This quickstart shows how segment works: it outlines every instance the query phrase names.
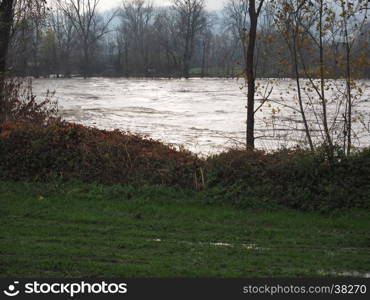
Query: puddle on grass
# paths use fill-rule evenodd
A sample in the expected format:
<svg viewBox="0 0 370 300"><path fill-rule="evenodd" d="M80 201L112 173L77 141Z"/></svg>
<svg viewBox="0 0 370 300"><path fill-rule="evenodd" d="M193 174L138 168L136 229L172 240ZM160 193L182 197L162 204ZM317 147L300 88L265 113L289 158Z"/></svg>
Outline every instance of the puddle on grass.
<svg viewBox="0 0 370 300"><path fill-rule="evenodd" d="M242 244L242 247L250 250L269 250L269 248L265 247L259 247L255 244Z"/></svg>
<svg viewBox="0 0 370 300"><path fill-rule="evenodd" d="M238 245L226 243L220 242L216 242L218 243L210 243L210 245L218 247L239 247L237 246L250 250L268 250L268 248L265 248L259 247L255 244L242 244Z"/></svg>
<svg viewBox="0 0 370 300"><path fill-rule="evenodd" d="M217 247L229 247L227 248L241 247L250 250L269 250L269 248L259 247L255 244L234 244L222 242L202 242L180 241L176 241L179 243L183 243L193 245L209 245ZM370 272L366 272L364 273L356 271L328 271L320 270L319 269L318 274L326 276L338 276L349 277L366 278L370 278ZM148 239L148 241L157 242L164 242L164 240L157 238L153 239Z"/></svg>
<svg viewBox="0 0 370 300"><path fill-rule="evenodd" d="M198 242L182 241L178 241L178 243L183 243L193 245L209 245L217 247L227 247L231 248L236 247L240 247L244 248L248 250L269 250L269 248L258 247L256 244L233 244L222 242L211 242L207 243L203 242ZM157 238L155 239L150 239L147 241L158 242L163 242L163 240L161 239Z"/></svg>
<svg viewBox="0 0 370 300"><path fill-rule="evenodd" d="M321 270L318 272L320 275L331 276L338 276L351 277L366 278L370 278L370 272L363 273L356 271L325 271Z"/></svg>
<svg viewBox="0 0 370 300"><path fill-rule="evenodd" d="M224 247L233 247L233 245L228 243L216 242L218 243L211 243L209 244L213 246Z"/></svg>

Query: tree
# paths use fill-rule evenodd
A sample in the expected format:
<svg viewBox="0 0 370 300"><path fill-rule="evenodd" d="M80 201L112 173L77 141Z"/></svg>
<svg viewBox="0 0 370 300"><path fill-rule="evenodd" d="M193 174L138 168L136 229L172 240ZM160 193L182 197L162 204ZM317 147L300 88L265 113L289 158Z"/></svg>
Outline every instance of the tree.
<svg viewBox="0 0 370 300"><path fill-rule="evenodd" d="M16 21L22 18L17 15L23 16L27 14L31 11L34 11L42 13L42 8L46 5L46 0L1 0L0 5L0 123L6 121L6 117L5 98L6 97L4 87L6 72L8 54L8 50L11 40L12 34L16 30L15 21Z"/></svg>
<svg viewBox="0 0 370 300"><path fill-rule="evenodd" d="M6 69L7 63L8 49L10 45L11 39L19 28L19 24L21 24L26 20L32 18L37 18L41 19L45 14L46 0L0 0L0 74L4 75Z"/></svg>
<svg viewBox="0 0 370 300"><path fill-rule="evenodd" d="M354 110L355 100L360 98L363 92L355 79L362 77L361 69L366 68L369 53L368 44L362 40L362 33L366 26L368 2L360 0L356 1L334 0L329 2L304 0L295 1L289 0L276 1L274 7L277 27L288 47L293 76L296 80L299 109L294 108L294 104L288 107L301 114L307 138L311 150L314 150L313 138L326 146L328 158L333 158L335 147L340 145L345 153L350 154L352 146L352 137L357 135L352 126L352 120L358 120L363 121L359 112ZM312 118L309 125L306 117L306 111Z"/></svg>
<svg viewBox="0 0 370 300"><path fill-rule="evenodd" d="M49 18L49 22L52 29L54 33L56 41L56 50L54 63L55 65L55 73L59 76L60 72L66 77L70 77L72 72L71 67L71 58L72 52L75 48L76 40L76 31L70 19L64 12L60 7L56 6L52 12Z"/></svg>
<svg viewBox="0 0 370 300"><path fill-rule="evenodd" d="M248 43L247 52L245 72L247 79L248 90L247 115L247 123L246 142L247 148L253 150L255 147L255 138L254 134L255 118L255 111L254 107L255 101L255 93L256 89L255 82L256 79L254 70L255 66L255 50L257 34L257 29L258 19L260 15L264 2L264 0L260 0L257 8L255 0L249 0L249 5L248 12L249 10L250 27L248 39Z"/></svg>
<svg viewBox="0 0 370 300"><path fill-rule="evenodd" d="M181 74L181 70L179 69L181 58L179 46L180 43L177 29L177 25L176 16L173 11L167 8L163 8L156 14L154 24L154 29L155 37L164 51L165 60L166 64L166 72L168 78Z"/></svg>
<svg viewBox="0 0 370 300"><path fill-rule="evenodd" d="M13 21L14 12L13 9L14 0L2 0L0 6L0 123L6 120L5 102L4 79L6 69L7 55L10 39L10 34Z"/></svg>
<svg viewBox="0 0 370 300"><path fill-rule="evenodd" d="M57 0L59 6L69 18L77 32L82 44L83 62L83 75L86 79L90 74L90 61L91 49L95 43L103 37L109 30L109 25L116 15L116 12L112 13L106 21L99 18L97 10L100 0L65 0L67 1Z"/></svg>
<svg viewBox="0 0 370 300"><path fill-rule="evenodd" d="M235 69L236 64L235 63L240 57L240 53L238 45L239 41L232 35L228 31L224 31L218 34L215 34L212 40L212 45L210 48L210 52L211 52L209 61L211 66L219 72L215 73L219 76L223 76L235 78L238 75Z"/></svg>
<svg viewBox="0 0 370 300"><path fill-rule="evenodd" d="M337 4L341 9L340 18L341 31L345 50L345 68L346 94L346 110L345 117L344 151L346 151L348 156L351 152L352 146L352 130L353 108L353 97L352 92L354 85L352 80L353 76L352 64L354 63L352 57L353 47L358 38L354 34L360 33L366 24L367 16L367 12L369 8L369 2L360 0L356 1L336 0ZM362 16L362 20L358 16ZM345 147L346 142L348 147Z"/></svg>
<svg viewBox="0 0 370 300"><path fill-rule="evenodd" d="M194 51L196 38L197 36L202 30L206 23L206 18L204 6L204 0L173 0L173 7L177 14L177 18L179 34L181 38L182 42L183 54L183 75L187 80L190 76L190 66Z"/></svg>
<svg viewBox="0 0 370 300"><path fill-rule="evenodd" d="M6 68L6 59L10 40L11 30L13 24L14 12L14 8L15 0L2 0L0 4L0 76L4 75Z"/></svg>
<svg viewBox="0 0 370 300"><path fill-rule="evenodd" d="M242 0L228 0L223 10L226 27L230 30L233 35L239 42L239 47L241 47L243 55L244 65L246 65L247 61L247 31L249 27L248 1Z"/></svg>
<svg viewBox="0 0 370 300"><path fill-rule="evenodd" d="M276 24L283 38L286 42L290 54L291 64L293 67L293 75L296 81L298 104L299 102L299 112L301 115L307 140L311 151L314 151L314 145L312 140L311 133L307 119L302 92L300 67L299 60L299 49L305 41L307 34L303 27L303 23L306 23L306 27L310 28L313 24L307 24L313 20L306 21L304 10L302 9L305 5L307 1L303 0L298 1L294 0L284 0L278 3L274 8L276 11Z"/></svg>
<svg viewBox="0 0 370 300"><path fill-rule="evenodd" d="M210 52L213 35L212 31L210 29L206 28L202 33L201 40L201 53L202 51L201 58L202 56L201 63L201 78L204 78L206 74L207 65L208 57Z"/></svg>
<svg viewBox="0 0 370 300"><path fill-rule="evenodd" d="M153 8L151 4L147 4L144 0L125 0L123 3L123 7L120 14L121 20L121 24L119 29L119 33L121 36L121 41L124 41L125 47L125 62L126 72L129 73L129 67L128 62L129 51L131 51L131 62L136 66L135 71L138 74L143 74L148 75L149 68L149 52L150 44L148 43L151 29L151 23L153 15Z"/></svg>

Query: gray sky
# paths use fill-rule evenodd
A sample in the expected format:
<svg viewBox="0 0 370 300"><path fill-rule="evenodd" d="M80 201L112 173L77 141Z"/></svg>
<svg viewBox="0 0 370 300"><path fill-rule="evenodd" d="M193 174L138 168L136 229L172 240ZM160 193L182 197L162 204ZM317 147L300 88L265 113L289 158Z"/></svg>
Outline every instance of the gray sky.
<svg viewBox="0 0 370 300"><path fill-rule="evenodd" d="M108 9L119 6L122 2L122 0L101 0L100 3L100 8L106 10L104 9ZM206 0L206 5L207 9L212 10L223 8L222 7L225 0ZM154 5L158 6L163 5L167 5L171 3L171 0L151 0Z"/></svg>

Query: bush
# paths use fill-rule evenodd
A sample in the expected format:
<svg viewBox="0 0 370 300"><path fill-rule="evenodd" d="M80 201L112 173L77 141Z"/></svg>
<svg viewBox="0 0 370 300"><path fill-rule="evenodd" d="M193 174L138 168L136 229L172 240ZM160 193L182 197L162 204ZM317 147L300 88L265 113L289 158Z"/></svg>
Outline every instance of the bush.
<svg viewBox="0 0 370 300"><path fill-rule="evenodd" d="M59 121L55 121L48 124L35 124L28 122L22 122L0 125L0 178L26 181L81 180L88 183L94 182L111 185L119 184L144 185L168 185L199 190L206 188L203 194L205 203L227 203L243 208L273 208L279 205L302 210L328 210L346 208L370 208L370 149L359 151L346 158L339 150L329 161L324 150L314 153L300 149L285 149L272 153L257 151L232 150L203 160L199 159L193 154L187 151L174 149L159 142L120 131L107 131Z"/></svg>
<svg viewBox="0 0 370 300"><path fill-rule="evenodd" d="M310 210L319 209L324 210L336 208L370 208L370 150L366 149L356 153L348 158L338 152L332 162L320 151L314 153L299 149L288 150L284 149L274 153L270 153L233 150L212 157L207 160L208 185L212 187L220 185L233 193L234 202L241 202L245 197L274 200L286 206L298 209Z"/></svg>
<svg viewBox="0 0 370 300"><path fill-rule="evenodd" d="M200 186L199 182L194 181L195 175L202 164L196 156L186 151L178 151L157 141L119 131L106 131L64 122L56 122L45 126L26 123L16 123L0 125L0 177L17 180L39 180L46 181L58 178L66 180L75 179L80 179L86 182L96 182L106 184L155 184L178 185L185 187L191 187Z"/></svg>

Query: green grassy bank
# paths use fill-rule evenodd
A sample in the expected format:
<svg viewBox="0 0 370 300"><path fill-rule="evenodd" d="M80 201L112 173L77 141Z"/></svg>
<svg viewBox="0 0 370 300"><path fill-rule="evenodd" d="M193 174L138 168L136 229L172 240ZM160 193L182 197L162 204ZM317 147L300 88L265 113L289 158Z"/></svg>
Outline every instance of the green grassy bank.
<svg viewBox="0 0 370 300"><path fill-rule="evenodd" d="M210 204L214 196L212 190L198 192L172 187L144 186L140 187L104 186L75 183L52 184L12 182L1 181L0 187L0 273L2 277L154 277L293 277L348 276L348 272L355 276L362 276L370 271L370 214L368 210L348 210L327 214L298 211L280 207L239 209L221 201Z"/></svg>

